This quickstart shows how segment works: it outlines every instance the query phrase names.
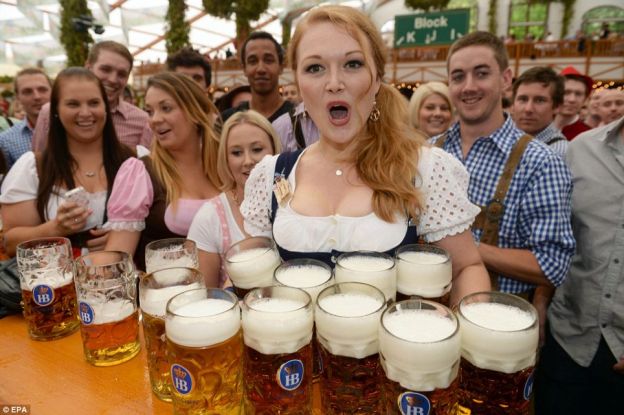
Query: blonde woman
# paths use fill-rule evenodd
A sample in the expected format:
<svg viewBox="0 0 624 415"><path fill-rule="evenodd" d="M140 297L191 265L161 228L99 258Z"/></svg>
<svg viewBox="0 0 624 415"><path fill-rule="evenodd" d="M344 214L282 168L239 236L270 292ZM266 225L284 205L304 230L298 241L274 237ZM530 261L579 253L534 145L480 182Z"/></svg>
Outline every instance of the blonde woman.
<svg viewBox="0 0 624 415"><path fill-rule="evenodd" d="M320 131L320 140L303 151L265 158L256 166L247 182L241 211L245 219L245 230L252 235L273 235L283 259L314 257L333 265L331 257L342 252L365 250L393 253L398 246L416 242L419 237L450 252L453 263L453 285L450 302L455 305L465 294L490 289L489 279L472 238L469 227L480 210L467 199L468 176L462 164L443 151L426 145L423 138L409 126L405 100L394 88L383 83L386 53L380 34L368 17L353 8L338 6L326 6L311 10L298 25L289 47L289 59L306 109Z"/></svg>
<svg viewBox="0 0 624 415"><path fill-rule="evenodd" d="M119 170L108 205L108 223L104 226L111 230L106 249L124 251L134 255L139 269L144 269L144 248L152 240L174 237L186 237L192 220L201 205L218 194L221 183L217 171L217 161L218 139L213 129L213 121L216 109L199 86L187 76L169 72L154 75L148 80L145 103L154 137L151 154L141 159L132 158L126 161Z"/></svg>
<svg viewBox="0 0 624 415"><path fill-rule="evenodd" d="M254 166L266 155L278 154L281 150L281 142L272 126L265 117L253 110L235 113L224 123L219 145L217 166L223 192L203 205L197 213L189 229L188 238L196 242L198 250L200 269L206 280L207 286L223 286L227 279L223 268L222 256L229 247L248 236L244 231L240 205L243 199L245 184Z"/></svg>
<svg viewBox="0 0 624 415"><path fill-rule="evenodd" d="M428 137L433 137L443 133L448 129L452 121L453 109L450 99L448 86L442 82L433 81L420 85L414 92L409 103L409 116L411 125L416 129L420 131Z"/></svg>

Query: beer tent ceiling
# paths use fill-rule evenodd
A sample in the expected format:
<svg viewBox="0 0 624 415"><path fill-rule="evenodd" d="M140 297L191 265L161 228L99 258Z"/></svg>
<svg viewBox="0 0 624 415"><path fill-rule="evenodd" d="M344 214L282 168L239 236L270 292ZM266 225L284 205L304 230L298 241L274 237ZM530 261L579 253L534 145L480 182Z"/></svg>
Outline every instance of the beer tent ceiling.
<svg viewBox="0 0 624 415"><path fill-rule="evenodd" d="M53 74L64 66L65 58L64 51L58 40L60 27L60 6L57 0L0 0L0 75L7 74L19 66L41 65ZM95 40L114 40L126 45L136 58L135 63L164 61L166 54L164 37L165 29L164 18L168 4L168 0L91 0L87 2L96 23L102 24L105 30L100 36L90 31ZM227 47L233 50L231 41L235 34L235 25L233 21L215 18L204 13L201 0L185 0L188 7L186 14L187 21L192 22L190 34L191 43L202 52L220 50L222 57ZM281 41L281 27L280 20L290 11L301 12L321 2L301 0L271 0L269 10L256 22L252 22L252 27L259 27L273 34L277 39ZM364 9L375 0L353 0L347 1L333 0L332 3L341 3Z"/></svg>

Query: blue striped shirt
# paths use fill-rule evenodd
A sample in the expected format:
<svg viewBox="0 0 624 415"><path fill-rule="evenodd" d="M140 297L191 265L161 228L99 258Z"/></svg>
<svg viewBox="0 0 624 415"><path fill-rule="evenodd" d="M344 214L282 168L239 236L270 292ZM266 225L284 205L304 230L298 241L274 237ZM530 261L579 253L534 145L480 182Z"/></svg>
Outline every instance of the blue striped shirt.
<svg viewBox="0 0 624 415"><path fill-rule="evenodd" d="M571 174L561 157L549 149L541 142L532 140L528 145L512 180L505 201L505 211L499 226L499 247L527 249L534 254L542 271L555 286L559 286L565 279L575 247L575 242L572 232L570 219L571 213ZM472 146L465 160L462 154L459 122L455 123L448 131L448 137L443 148L462 162L470 174L468 193L470 201L480 206L484 206L493 198L499 178L514 145L524 134L514 123L510 117L506 115L506 119L501 127L489 136L479 138ZM500 274L499 278L500 290L504 292L519 293L534 288L533 285ZM473 230L473 235L477 241L481 236L481 230ZM434 143L440 136L431 139Z"/></svg>
<svg viewBox="0 0 624 415"><path fill-rule="evenodd" d="M552 123L533 137L534 139L539 141L547 145L554 151L558 154L565 160L566 158L566 154L569 143L567 139L559 129Z"/></svg>
<svg viewBox="0 0 624 415"><path fill-rule="evenodd" d="M7 168L10 168L20 156L29 151L31 151L33 130L29 127L26 119L25 119L15 124L9 129L1 133L0 134L0 148L4 154L7 164Z"/></svg>

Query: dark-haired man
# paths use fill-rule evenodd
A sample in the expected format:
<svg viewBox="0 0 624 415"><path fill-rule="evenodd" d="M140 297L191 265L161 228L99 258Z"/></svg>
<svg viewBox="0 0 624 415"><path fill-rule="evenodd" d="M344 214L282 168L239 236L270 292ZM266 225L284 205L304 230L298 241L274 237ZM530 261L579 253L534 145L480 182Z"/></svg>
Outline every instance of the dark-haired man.
<svg viewBox="0 0 624 415"><path fill-rule="evenodd" d="M207 90L211 83L211 67L208 61L198 52L191 48L183 48L174 54L167 57L166 64L168 70L178 73L184 74L188 76L200 85L202 89Z"/></svg>
<svg viewBox="0 0 624 415"><path fill-rule="evenodd" d="M563 102L564 90L564 79L548 67L534 67L522 73L513 84L512 117L518 128L547 145L560 156L565 157L568 144L566 137L556 127L553 121L557 110Z"/></svg>
<svg viewBox="0 0 624 415"><path fill-rule="evenodd" d="M279 77L284 67L284 51L280 44L267 32L260 31L251 33L242 46L240 54L244 73L251 89L251 100L243 103L237 107L222 112L222 118L224 122L236 112L252 109L260 113L272 122L282 115L290 112L294 105L282 97L279 90Z"/></svg>
<svg viewBox="0 0 624 415"><path fill-rule="evenodd" d="M94 45L90 50L85 67L94 73L103 84L111 110L113 122L119 141L133 148L139 144L149 149L152 139L152 133L149 127L147 114L135 106L123 101L122 96L133 66L133 56L124 45L113 41L102 41ZM33 149L41 151L46 147L49 128L49 104L42 108L33 136Z"/></svg>
<svg viewBox="0 0 624 415"><path fill-rule="evenodd" d="M450 96L460 119L442 136L437 137L432 140L462 162L470 174L468 195L471 202L483 208L472 227L473 235L479 243L479 252L492 278L493 288L530 299L539 311L541 328L545 320L546 309L553 290L564 281L575 246L570 221L570 197L572 185L569 171L561 158L543 144L522 132L502 109L502 93L511 83L512 75L505 46L499 38L487 32L473 32L456 41L450 48L447 60Z"/></svg>
<svg viewBox="0 0 624 415"><path fill-rule="evenodd" d="M6 160L7 168L10 168L21 155L31 150L33 133L38 118L43 106L50 101L51 91L52 86L49 78L43 70L38 68L26 68L17 73L14 82L14 89L17 101L22 105L26 114L25 119L16 123L10 128L0 134L0 148L4 154Z"/></svg>

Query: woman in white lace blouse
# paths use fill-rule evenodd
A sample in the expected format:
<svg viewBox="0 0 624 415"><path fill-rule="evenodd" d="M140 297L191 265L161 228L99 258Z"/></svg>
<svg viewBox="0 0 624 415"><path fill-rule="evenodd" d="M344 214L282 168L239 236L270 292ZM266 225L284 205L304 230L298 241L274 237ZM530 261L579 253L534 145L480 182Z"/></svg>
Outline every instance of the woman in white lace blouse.
<svg viewBox="0 0 624 415"><path fill-rule="evenodd" d="M467 199L468 174L461 164L445 152L427 146L423 138L408 125L407 106L403 97L392 87L383 83L386 52L380 34L368 18L356 9L340 6L314 8L299 24L290 44L289 59L308 112L320 130L320 140L302 152L264 158L253 171L245 187L245 198L241 208L247 232L253 235L272 234L283 258L314 257L327 261L338 252L362 250L391 251L403 244L416 242L416 236L450 251L453 263L453 285L450 304L456 304L465 294L490 289L489 279L473 240L469 229L479 209Z"/></svg>

